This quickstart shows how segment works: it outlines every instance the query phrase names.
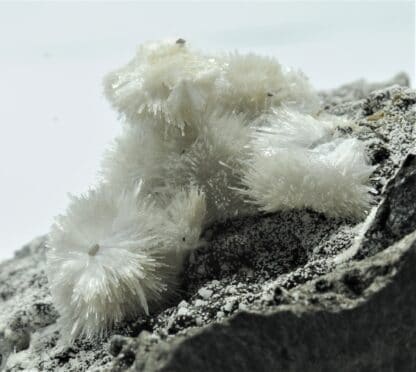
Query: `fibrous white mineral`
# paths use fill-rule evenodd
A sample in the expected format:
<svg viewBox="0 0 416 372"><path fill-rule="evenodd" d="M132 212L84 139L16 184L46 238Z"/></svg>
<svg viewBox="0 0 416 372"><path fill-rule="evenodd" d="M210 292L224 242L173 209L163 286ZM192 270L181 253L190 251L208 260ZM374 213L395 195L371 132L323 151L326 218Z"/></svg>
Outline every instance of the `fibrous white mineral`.
<svg viewBox="0 0 416 372"><path fill-rule="evenodd" d="M127 65L109 74L105 79L105 92L111 103L124 119L123 132L105 154L101 172L103 180L95 189L82 196L73 198L65 215L58 217L51 231L47 256L49 281L55 304L61 315L62 328L70 338L102 336L117 323L152 311L167 302L175 292L186 254L200 245L201 231L212 222L241 215L295 208L310 208L332 216L360 218L367 212L369 201L367 182L372 169L367 163L362 143L355 139L340 135L337 127L347 125L340 119L319 114L319 101L308 81L301 73L285 69L275 59L254 55L229 54L207 55L189 48L183 39L144 44Z"/></svg>
<svg viewBox="0 0 416 372"><path fill-rule="evenodd" d="M178 275L184 258L189 249L197 246L205 211L205 199L203 194L192 187L188 192L180 191L173 198L158 206L154 201L139 196L137 192L127 191L115 193L105 185L79 197L73 197L66 214L58 217L50 232L47 270L51 291L57 308L61 315L60 322L65 333L72 339L80 335L90 338L96 335L103 335L115 324L127 318L133 317L157 307L169 297L169 293L175 290Z"/></svg>
<svg viewBox="0 0 416 372"><path fill-rule="evenodd" d="M363 143L353 138L334 138L334 125L329 121L315 119L311 116L293 112L281 111L263 117L253 136L253 156L246 162L242 178L244 187L240 191L262 210L268 212L274 212L278 210L310 208L330 216L360 218L365 215L370 201L369 188L365 184L374 169L366 163Z"/></svg>

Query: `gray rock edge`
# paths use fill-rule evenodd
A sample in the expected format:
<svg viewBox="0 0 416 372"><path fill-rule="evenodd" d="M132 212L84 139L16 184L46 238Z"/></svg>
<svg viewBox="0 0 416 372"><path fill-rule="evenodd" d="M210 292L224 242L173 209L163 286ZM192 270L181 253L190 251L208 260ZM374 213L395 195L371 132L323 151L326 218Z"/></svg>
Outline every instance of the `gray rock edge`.
<svg viewBox="0 0 416 372"><path fill-rule="evenodd" d="M405 75L398 75L393 80L380 85L367 84L361 81L332 92L322 94L327 112L350 118L354 123L349 134L344 127L339 135L355 135L366 143L368 156L377 167L372 178L374 190L374 211L364 223L330 219L311 211L293 211L228 222L205 232L210 245L191 256L184 273L185 285L178 299L158 314L127 324L121 324L112 337L94 342L79 341L72 345L63 344L59 331L59 316L53 307L44 270L45 237L38 238L16 253L16 258L0 264L0 368L9 371L25 370L36 371L130 370L149 371L241 370L246 371L279 370L292 371L413 370L415 366L411 351L415 345L414 291L411 271L416 257L414 240L415 236L414 160L406 154L415 149L416 91L398 86L408 84ZM336 260L352 248L356 256L351 260L352 255Z"/></svg>

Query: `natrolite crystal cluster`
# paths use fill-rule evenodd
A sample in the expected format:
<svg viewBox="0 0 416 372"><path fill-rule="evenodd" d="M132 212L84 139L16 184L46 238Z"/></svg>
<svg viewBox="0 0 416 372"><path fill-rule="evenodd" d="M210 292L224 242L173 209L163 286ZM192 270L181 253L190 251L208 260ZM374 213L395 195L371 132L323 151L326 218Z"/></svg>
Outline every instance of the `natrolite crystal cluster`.
<svg viewBox="0 0 416 372"><path fill-rule="evenodd" d="M367 182L373 168L367 164L362 143L347 136L341 128L350 124L341 119L320 113L319 99L307 80L301 73L284 68L273 58L250 54L244 55L236 53L207 55L188 47L183 39L143 44L127 65L109 74L104 80L106 96L123 119L123 132L105 154L102 165L102 180L85 194L73 197L65 214L57 217L50 233L47 253L49 282L55 305L60 314L61 328L71 341L79 337L91 338L104 335L117 323L157 309L174 297L185 257L192 250L203 244L200 238L202 230L213 222L237 216L288 209L310 208L330 216L362 218L368 210L370 198Z"/></svg>

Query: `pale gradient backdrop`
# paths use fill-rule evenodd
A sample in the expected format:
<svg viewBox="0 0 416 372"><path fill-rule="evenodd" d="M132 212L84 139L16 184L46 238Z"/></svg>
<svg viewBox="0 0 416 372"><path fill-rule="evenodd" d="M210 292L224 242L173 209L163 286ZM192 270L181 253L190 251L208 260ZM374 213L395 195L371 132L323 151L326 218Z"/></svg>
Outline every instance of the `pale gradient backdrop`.
<svg viewBox="0 0 416 372"><path fill-rule="evenodd" d="M96 180L101 154L105 147L119 131L117 117L102 96L101 78L106 72L127 62L140 42L169 37L182 37L197 47L210 50L229 50L252 51L276 56L283 64L302 69L318 89L332 88L360 77L375 81L385 80L399 71L406 71L415 82L415 7L413 2L397 2L330 2L226 3L38 3L0 3L0 260L12 257L13 251L36 236L47 232L54 215L64 211L68 201L67 192L80 193Z"/></svg>

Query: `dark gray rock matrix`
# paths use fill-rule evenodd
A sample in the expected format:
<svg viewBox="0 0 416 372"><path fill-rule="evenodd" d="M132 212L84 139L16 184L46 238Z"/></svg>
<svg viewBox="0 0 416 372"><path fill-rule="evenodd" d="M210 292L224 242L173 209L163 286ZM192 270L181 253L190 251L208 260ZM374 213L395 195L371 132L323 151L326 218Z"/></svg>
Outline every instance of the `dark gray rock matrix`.
<svg viewBox="0 0 416 372"><path fill-rule="evenodd" d="M351 118L351 126L338 129L341 136L356 136L365 142L369 159L376 167L371 179L373 190L373 209L366 221L358 223L342 219L332 219L308 210L291 211L237 219L214 225L203 234L207 244L189 257L184 273L183 283L176 300L160 312L128 324L122 324L106 339L92 342L80 341L68 346L62 339L57 321L59 316L53 306L45 273L45 237L38 238L17 252L15 258L0 264L0 369L10 371L233 371L416 371L416 282L414 273L416 265L416 92L402 85L408 85L407 76L400 74L383 86L370 84L360 81L322 95L326 112Z"/></svg>

